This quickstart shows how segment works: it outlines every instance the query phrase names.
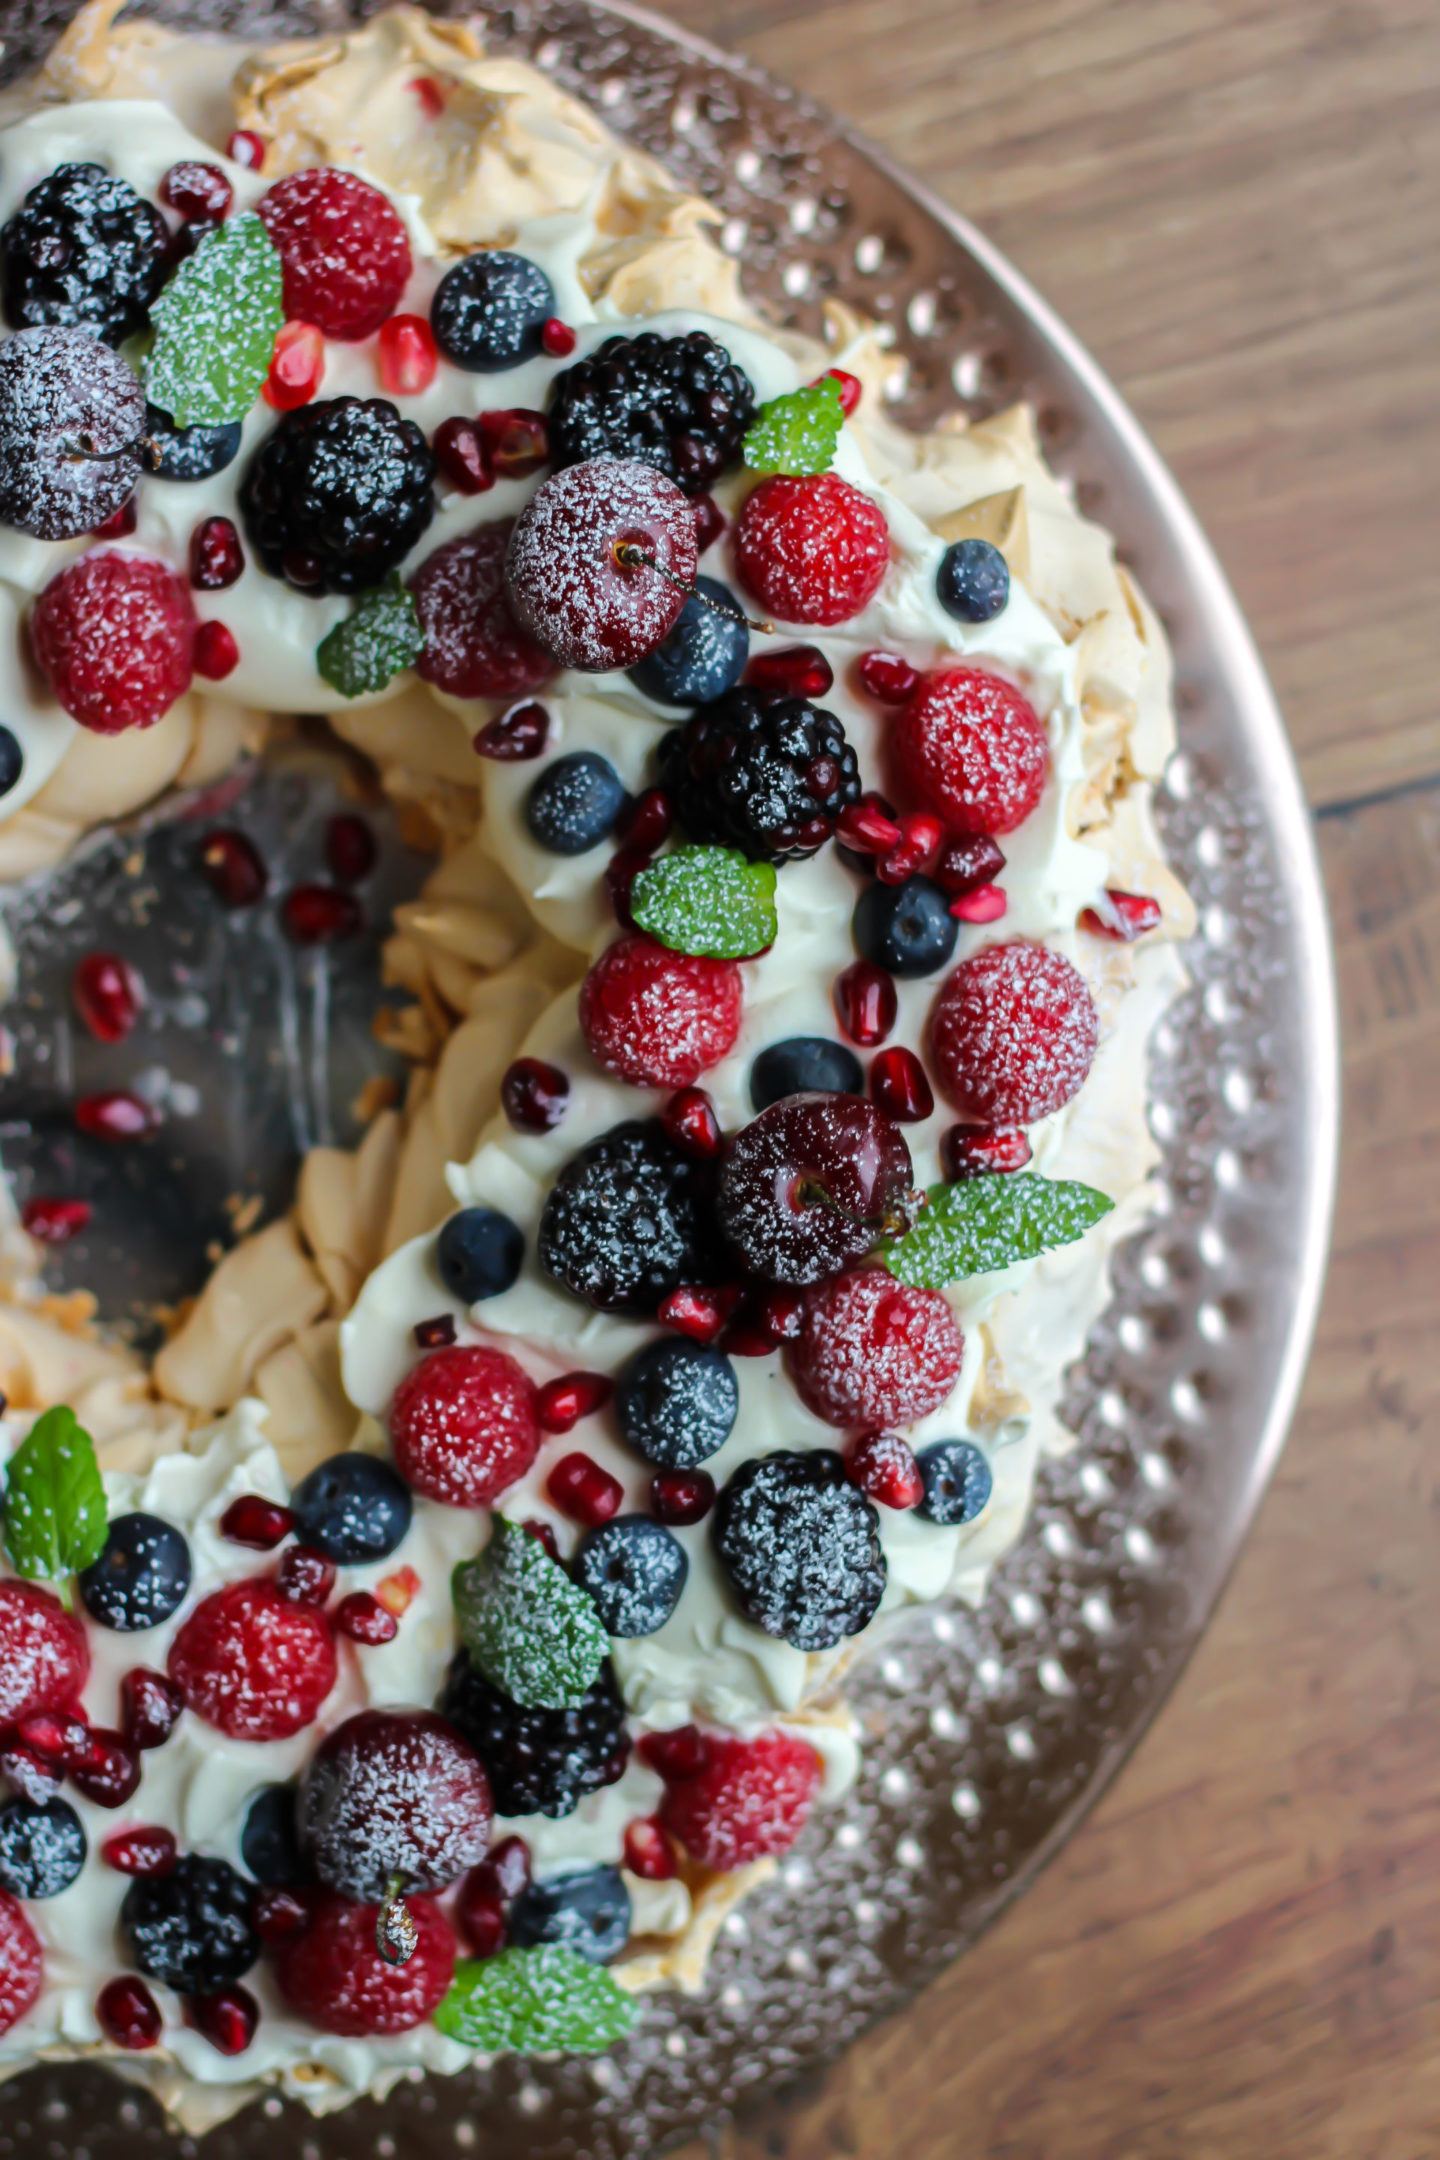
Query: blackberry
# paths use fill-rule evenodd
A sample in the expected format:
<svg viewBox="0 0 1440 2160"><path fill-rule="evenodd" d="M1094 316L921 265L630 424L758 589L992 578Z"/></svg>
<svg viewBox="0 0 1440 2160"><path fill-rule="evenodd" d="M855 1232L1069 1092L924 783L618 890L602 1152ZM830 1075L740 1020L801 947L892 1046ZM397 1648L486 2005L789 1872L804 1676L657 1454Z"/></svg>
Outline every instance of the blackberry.
<svg viewBox="0 0 1440 2160"><path fill-rule="evenodd" d="M575 1156L560 1173L546 1201L539 1229L539 1258L544 1271L594 1308L642 1317L652 1315L663 1297L682 1284L716 1281L721 1260L710 1214L710 1168L684 1153L668 1139L658 1119L617 1125Z"/></svg>
<svg viewBox="0 0 1440 2160"><path fill-rule="evenodd" d="M623 1702L608 1660L578 1708L571 1710L523 1708L493 1686L476 1670L463 1650L453 1659L439 1706L440 1712L480 1756L488 1774L497 1813L509 1818L538 1813L554 1819L570 1815L584 1796L615 1782L623 1773L630 1749Z"/></svg>
<svg viewBox="0 0 1440 2160"><path fill-rule="evenodd" d="M741 686L699 709L690 721L664 738L660 750L660 783L691 840L739 848L751 859L776 863L810 857L829 839L839 813L859 799L861 788L857 757L837 716L804 700Z"/></svg>
<svg viewBox="0 0 1440 2160"><path fill-rule="evenodd" d="M50 325L90 328L113 347L140 329L166 275L169 232L161 213L124 181L94 164L65 164L29 191L20 210L0 229L3 271L0 275L0 301L6 321L14 330Z"/></svg>
<svg viewBox="0 0 1440 2160"><path fill-rule="evenodd" d="M377 585L411 550L433 519L435 459L420 429L386 400L345 397L308 404L288 413L263 443L241 487L240 500L251 542L266 571L302 590L346 593Z"/></svg>
<svg viewBox="0 0 1440 2160"><path fill-rule="evenodd" d="M241 1978L257 1960L262 1945L249 1920L253 1886L223 1860L193 1854L182 1856L172 1872L162 1877L136 1877L121 1904L120 1923L138 1971L186 1995L211 1994Z"/></svg>
<svg viewBox="0 0 1440 2160"><path fill-rule="evenodd" d="M713 1534L716 1551L742 1610L757 1627L805 1652L824 1650L861 1631L873 1617L886 1587L887 1570L875 1507L848 1481L841 1456L826 1449L804 1453L781 1451L745 1462L722 1490L714 1513Z"/></svg>
<svg viewBox="0 0 1440 2160"><path fill-rule="evenodd" d="M139 381L125 361L84 329L44 327L22 331L0 345L0 521L50 542L94 531L122 508L140 478L146 407Z"/></svg>
<svg viewBox="0 0 1440 2160"><path fill-rule="evenodd" d="M735 457L756 409L753 385L725 348L700 331L669 339L651 330L634 337L609 337L591 355L555 376L548 417L551 454L556 469L601 457L637 459L656 467L691 496L703 493Z"/></svg>

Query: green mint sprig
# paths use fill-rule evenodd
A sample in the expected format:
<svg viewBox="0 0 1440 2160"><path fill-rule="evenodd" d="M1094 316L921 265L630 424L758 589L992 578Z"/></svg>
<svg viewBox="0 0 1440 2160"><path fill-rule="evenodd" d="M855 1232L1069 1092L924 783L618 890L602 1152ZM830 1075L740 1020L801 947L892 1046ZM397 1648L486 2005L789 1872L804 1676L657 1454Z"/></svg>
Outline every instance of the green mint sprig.
<svg viewBox="0 0 1440 2160"><path fill-rule="evenodd" d="M142 365L146 397L182 427L223 425L243 420L254 404L268 373L276 335L284 322L282 261L258 215L245 211L206 236L170 280L150 311L155 336Z"/></svg>
<svg viewBox="0 0 1440 2160"><path fill-rule="evenodd" d="M1108 1196L1078 1182L1052 1181L1034 1172L984 1175L929 1189L928 1202L911 1231L882 1243L879 1257L897 1280L912 1286L937 1289L969 1277L991 1272L1077 1240L1114 1207Z"/></svg>
<svg viewBox="0 0 1440 2160"><path fill-rule="evenodd" d="M550 2052L597 2053L626 2036L638 2021L639 2008L604 1968L592 1964L567 1947L554 1944L504 1950L486 1959L461 1960L449 1990L433 2015L440 2032L481 2053L531 2056Z"/></svg>
<svg viewBox="0 0 1440 2160"><path fill-rule="evenodd" d="M839 386L833 376L825 375L815 384L775 398L760 407L743 443L744 463L754 471L792 475L814 475L828 471L833 462L844 419Z"/></svg>
<svg viewBox="0 0 1440 2160"><path fill-rule="evenodd" d="M523 1708L577 1709L601 1670L609 1642L592 1601L548 1555L536 1536L497 1514L489 1543L477 1558L458 1564L452 1574L452 1593L462 1639L473 1663L496 1686Z"/></svg>
<svg viewBox="0 0 1440 2160"><path fill-rule="evenodd" d="M317 646L316 666L323 679L348 699L380 691L421 656L424 640L414 596L402 585L398 573L391 573L385 584L364 596L353 614L336 625Z"/></svg>
<svg viewBox="0 0 1440 2160"><path fill-rule="evenodd" d="M4 1549L17 1572L28 1580L59 1581L93 1564L105 1545L108 1523L105 1495L94 1444L69 1407L58 1406L43 1413L5 1467Z"/></svg>
<svg viewBox="0 0 1440 2160"><path fill-rule="evenodd" d="M629 906L636 925L665 947L684 954L736 959L754 956L772 944L777 933L776 872L772 864L749 861L741 851L711 846L683 846L662 857L634 878Z"/></svg>

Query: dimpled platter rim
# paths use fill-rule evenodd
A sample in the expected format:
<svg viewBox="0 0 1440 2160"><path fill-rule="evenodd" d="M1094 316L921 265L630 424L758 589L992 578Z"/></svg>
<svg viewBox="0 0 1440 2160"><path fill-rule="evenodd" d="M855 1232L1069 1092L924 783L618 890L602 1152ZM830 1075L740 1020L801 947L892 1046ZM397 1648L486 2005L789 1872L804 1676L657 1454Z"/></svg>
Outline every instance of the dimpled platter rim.
<svg viewBox="0 0 1440 2160"><path fill-rule="evenodd" d="M389 2160L399 2150L620 2160L677 2140L829 2057L963 1950L1061 1845L1140 1737L1200 1635L1279 1453L1302 1374L1323 1275L1337 1134L1337 1040L1325 910L1307 816L1278 714L1234 598L1174 483L1112 388L1046 306L973 228L828 115L754 69L642 12L541 0L490 13L491 41L531 58L717 203L750 289L809 330L830 292L890 325L912 371L896 416L920 425L958 403L977 418L1024 394L1036 404L1048 453L1088 511L1110 526L1164 619L1175 650L1182 747L1159 801L1167 849L1201 907L1190 992L1159 1029L1152 1053L1152 1124L1163 1153L1159 1213L1118 1255L1114 1299L1069 1378L1064 1408L1079 1445L1042 1474L1030 1523L977 1615L958 1608L917 1617L867 1665L856 1692L868 1742L863 1781L725 1928L700 1999L657 1998L633 2040L597 2063L499 2064L453 2081L421 2081L317 2123L272 2099L205 2140L206 2160L254 2160L278 2150L305 2160ZM196 2149L92 2070L34 2071L8 2092L0 2154L95 2160ZM176 23L269 36L343 26L346 8L193 3L158 10ZM71 7L7 6L5 73L33 64Z"/></svg>

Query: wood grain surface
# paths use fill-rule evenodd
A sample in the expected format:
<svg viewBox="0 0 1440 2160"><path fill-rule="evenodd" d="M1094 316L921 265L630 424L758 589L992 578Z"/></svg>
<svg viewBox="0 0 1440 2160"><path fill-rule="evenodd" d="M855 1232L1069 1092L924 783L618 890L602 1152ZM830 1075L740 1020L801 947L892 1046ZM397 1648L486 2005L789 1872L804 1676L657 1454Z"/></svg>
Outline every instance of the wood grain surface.
<svg viewBox="0 0 1440 2160"><path fill-rule="evenodd" d="M1335 1260L1303 1407L1275 1484L1216 1621L1162 1717L1098 1813L1018 1907L907 2014L879 2028L824 2079L725 2134L732 2160L950 2160L1435 2160L1440 2148L1440 816L1440 6L1437 0L666 0L675 20L748 54L854 121L984 227L1090 345L1160 443L1218 547L1268 660L1318 822L1333 911L1346 1042L1347 1123Z"/></svg>

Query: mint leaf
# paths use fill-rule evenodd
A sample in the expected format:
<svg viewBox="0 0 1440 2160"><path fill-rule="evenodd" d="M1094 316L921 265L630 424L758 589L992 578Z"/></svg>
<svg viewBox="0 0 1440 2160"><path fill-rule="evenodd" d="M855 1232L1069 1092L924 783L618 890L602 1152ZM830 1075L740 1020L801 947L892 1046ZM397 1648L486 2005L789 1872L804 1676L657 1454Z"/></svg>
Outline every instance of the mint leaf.
<svg viewBox="0 0 1440 2160"><path fill-rule="evenodd" d="M440 2032L468 2047L488 2054L597 2053L626 2036L638 2021L639 2008L604 1968L592 1964L567 1947L552 1943L529 1948L511 1948L485 1959L461 1960L451 1986L433 2015Z"/></svg>
<svg viewBox="0 0 1440 2160"><path fill-rule="evenodd" d="M883 1244L879 1255L890 1272L904 1284L937 1289L971 1276L990 1272L1078 1239L1114 1207L1108 1196L1077 1182L1051 1181L1036 1173L990 1174L930 1188L929 1203L910 1232Z"/></svg>
<svg viewBox="0 0 1440 2160"><path fill-rule="evenodd" d="M257 214L244 211L205 237L168 283L150 311L155 337L142 366L146 396L180 426L217 426L245 419L259 394L270 365L275 338L284 321L282 261Z"/></svg>
<svg viewBox="0 0 1440 2160"><path fill-rule="evenodd" d="M493 1517L491 1541L476 1559L458 1564L452 1575L452 1592L462 1638L473 1662L488 1679L522 1707L578 1708L600 1671L609 1643L592 1601L548 1555L537 1537L499 1515Z"/></svg>
<svg viewBox="0 0 1440 2160"><path fill-rule="evenodd" d="M316 663L321 676L347 699L381 690L419 658L424 643L415 598L401 583L398 573L392 573L384 585L366 595L353 614L330 631L317 648Z"/></svg>
<svg viewBox="0 0 1440 2160"><path fill-rule="evenodd" d="M59 1406L44 1412L6 1465L4 1542L6 1551L18 1574L33 1580L59 1580L90 1565L99 1557L107 1535L106 1500L93 1442L69 1407Z"/></svg>
<svg viewBox="0 0 1440 2160"><path fill-rule="evenodd" d="M839 386L833 376L825 375L817 383L771 400L761 406L743 441L743 453L745 465L760 472L805 475L825 473L832 465L844 418Z"/></svg>
<svg viewBox="0 0 1440 2160"><path fill-rule="evenodd" d="M709 846L684 846L663 857L637 875L631 887L630 910L636 925L669 949L686 954L736 959L755 955L773 943L777 930L775 899L776 871L769 863L750 862L741 851Z"/></svg>

